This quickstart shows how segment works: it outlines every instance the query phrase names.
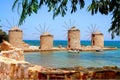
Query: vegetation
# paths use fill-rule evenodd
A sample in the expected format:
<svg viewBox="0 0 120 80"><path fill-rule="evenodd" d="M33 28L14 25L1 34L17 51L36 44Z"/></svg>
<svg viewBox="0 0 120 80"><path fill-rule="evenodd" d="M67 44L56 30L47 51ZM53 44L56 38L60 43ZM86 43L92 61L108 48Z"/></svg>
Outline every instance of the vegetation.
<svg viewBox="0 0 120 80"><path fill-rule="evenodd" d="M4 40L8 41L8 36L6 32L2 31L2 29L0 29L0 43L1 43L3 39ZM0 28L2 27L0 24ZM0 20L0 22L1 22L1 21Z"/></svg>
<svg viewBox="0 0 120 80"><path fill-rule="evenodd" d="M68 5L66 4L71 3L71 13L73 13L77 11L78 10L77 7L78 9L78 5L80 9L84 8L85 2L85 0L15 0L14 5L13 3L12 9L14 9L16 5L17 7L18 5L18 10L19 12L19 7L22 6L21 16L19 21L19 25L23 24L23 23L28 15L30 16L33 13L37 13L37 12L41 7L42 6L46 5L48 8L48 12L52 11L53 13L53 18L54 18L58 15L60 14L62 16L66 15L67 9L68 11ZM100 12L102 14L109 15L107 14L112 13L112 17L111 22L112 23L109 30L107 31L111 32L112 39L113 37L114 39L115 35L119 35L120 37L120 0L90 0L92 1L90 5L89 7L88 5L88 11L91 12L92 15L97 14L95 13Z"/></svg>
<svg viewBox="0 0 120 80"><path fill-rule="evenodd" d="M4 40L8 41L8 35L5 33L7 32L5 32L0 29L0 42L1 44L2 40Z"/></svg>

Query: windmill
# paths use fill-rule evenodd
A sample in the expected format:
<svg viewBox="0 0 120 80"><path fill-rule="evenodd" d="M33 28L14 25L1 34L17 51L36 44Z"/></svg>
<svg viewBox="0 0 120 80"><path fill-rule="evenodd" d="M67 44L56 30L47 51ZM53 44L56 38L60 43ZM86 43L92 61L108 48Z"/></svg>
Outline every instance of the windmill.
<svg viewBox="0 0 120 80"><path fill-rule="evenodd" d="M88 28L86 32L86 38L89 40L93 39L92 38L92 34L98 31L98 27L97 29L96 24L95 25L91 24L93 25L86 27Z"/></svg>
<svg viewBox="0 0 120 80"><path fill-rule="evenodd" d="M9 26L3 25L4 26L8 29L9 43L13 45L15 47L24 49L29 48L29 45L24 42L23 39L23 31L17 26L19 25L14 25L14 17L13 19L13 24L12 24L7 20L6 20Z"/></svg>
<svg viewBox="0 0 120 80"><path fill-rule="evenodd" d="M39 36L45 33L49 33L50 32L50 28L48 26L47 27L45 23L44 26L41 26L39 23L38 27L35 27L36 32L32 34L38 35L36 36L40 35Z"/></svg>
<svg viewBox="0 0 120 80"><path fill-rule="evenodd" d="M35 28L36 30L40 35L40 49L43 50L49 50L53 48L53 34L52 36L49 32L49 27L46 27L45 23L42 29L41 25L40 24L38 29L38 27Z"/></svg>
<svg viewBox="0 0 120 80"><path fill-rule="evenodd" d="M26 30L27 28L25 28L21 26L21 27L18 25L18 22L15 22L14 17L12 18L12 21L10 21L8 19L6 19L6 24L2 24L3 28L6 31L9 32L10 29L15 28L22 30L24 35L26 35L24 34L24 30ZM7 25L6 24L7 24Z"/></svg>
<svg viewBox="0 0 120 80"><path fill-rule="evenodd" d="M14 19L13 17L12 22L10 22L7 18L6 21L8 25L2 24L4 30L5 29L7 31L8 31L12 28L16 26L17 28L18 26L18 24L14 24Z"/></svg>
<svg viewBox="0 0 120 80"><path fill-rule="evenodd" d="M90 29L90 27L88 27L89 31L87 31L88 37L90 40L91 38L91 46L94 47L92 46L101 47L103 48L104 46L104 38L102 33L100 32L99 31L97 27L95 26L97 25L92 25Z"/></svg>
<svg viewBox="0 0 120 80"><path fill-rule="evenodd" d="M68 42L68 49L80 49L80 30L76 28L77 27L73 25L75 22L72 23L70 19L70 24L69 25L66 23L65 22L66 28L65 26L66 29Z"/></svg>
<svg viewBox="0 0 120 80"><path fill-rule="evenodd" d="M76 26L75 20L68 19L70 20L68 22L64 22L63 29L62 33L63 31L64 33L65 38L68 38L68 30L75 26Z"/></svg>

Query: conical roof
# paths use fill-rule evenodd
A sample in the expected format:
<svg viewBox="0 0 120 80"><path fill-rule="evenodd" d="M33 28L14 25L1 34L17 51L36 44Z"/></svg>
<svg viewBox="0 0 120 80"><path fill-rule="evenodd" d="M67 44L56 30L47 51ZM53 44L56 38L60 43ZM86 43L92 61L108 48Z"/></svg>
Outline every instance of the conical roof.
<svg viewBox="0 0 120 80"><path fill-rule="evenodd" d="M103 34L99 31L96 31L91 34Z"/></svg>
<svg viewBox="0 0 120 80"><path fill-rule="evenodd" d="M52 36L50 33L46 32L45 32L41 35L44 36Z"/></svg>
<svg viewBox="0 0 120 80"><path fill-rule="evenodd" d="M19 27L15 26L14 27L9 30L11 31L22 31Z"/></svg>
<svg viewBox="0 0 120 80"><path fill-rule="evenodd" d="M69 29L71 30L80 30L78 29L74 26Z"/></svg>

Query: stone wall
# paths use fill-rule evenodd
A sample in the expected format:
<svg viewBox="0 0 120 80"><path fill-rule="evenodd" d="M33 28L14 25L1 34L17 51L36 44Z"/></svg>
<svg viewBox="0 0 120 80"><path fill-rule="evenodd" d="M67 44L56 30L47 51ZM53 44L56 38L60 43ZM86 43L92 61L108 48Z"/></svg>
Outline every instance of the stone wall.
<svg viewBox="0 0 120 80"><path fill-rule="evenodd" d="M39 79L38 75L41 70L45 69L40 66L36 66L24 61L18 61L14 59L7 58L0 56L0 80L21 80L25 79L26 80L27 79L28 80L32 79L31 80L35 79L33 80Z"/></svg>
<svg viewBox="0 0 120 80"><path fill-rule="evenodd" d="M14 59L7 58L0 56L0 80L24 80L22 79L27 80L44 80L49 79L47 80L52 79L59 79L72 80L79 79L83 80L88 79L120 79L120 68L118 68L115 66L108 66L100 68L93 68L95 67L91 68L78 67L68 68L63 68L53 69L41 67L42 66L33 65L27 62L23 61L18 61Z"/></svg>
<svg viewBox="0 0 120 80"><path fill-rule="evenodd" d="M19 49L20 48L15 48L15 49L7 51L1 51L1 54L0 55L4 57L13 59L18 60L24 60L24 57L23 50Z"/></svg>
<svg viewBox="0 0 120 80"><path fill-rule="evenodd" d="M9 43L7 41L3 40L3 41L0 45L0 50L3 51L13 50L15 47L14 47Z"/></svg>
<svg viewBox="0 0 120 80"><path fill-rule="evenodd" d="M40 80L59 79L72 80L79 79L83 80L88 79L120 79L120 68L119 68L115 66L106 66L99 68L92 67L90 68L79 67L63 68L46 68L44 67L31 64L29 62L25 62L24 59L23 51L20 49L14 47L8 43L7 42L3 42L3 43L1 47L2 52L0 54L0 80Z"/></svg>
<svg viewBox="0 0 120 80"><path fill-rule="evenodd" d="M1 46L0 49L1 51L0 56L3 56L4 57L13 59L18 60L24 60L24 54L22 49L13 47L11 44L6 41L3 41L0 45Z"/></svg>
<svg viewBox="0 0 120 80"><path fill-rule="evenodd" d="M23 61L17 61L13 59L2 57L0 55L0 80L14 80L28 78L28 67L32 66L31 65L31 64L28 63Z"/></svg>

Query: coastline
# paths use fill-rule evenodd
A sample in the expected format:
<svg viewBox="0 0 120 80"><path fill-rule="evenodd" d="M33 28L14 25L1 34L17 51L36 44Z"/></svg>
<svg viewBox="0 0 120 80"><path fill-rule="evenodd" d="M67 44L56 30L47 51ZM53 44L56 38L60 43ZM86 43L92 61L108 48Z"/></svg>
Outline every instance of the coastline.
<svg viewBox="0 0 120 80"><path fill-rule="evenodd" d="M1 54L2 56L0 58L0 65L2 65L2 67L0 67L2 73L0 74L2 75L1 78L4 79L18 79L16 78L23 79L55 79L67 79L65 80L72 79L70 80L79 79L83 79L81 80L88 79L120 79L120 68L116 66L111 66L95 67L90 67L86 68L78 66L72 68L66 67L68 68L46 68L41 66L35 65L25 61L24 58L23 51L20 49L16 49L18 48L13 47L8 43L3 42L5 46L1 46L5 49L7 49L7 51ZM100 47L90 46L82 46L78 49L81 49L81 51L95 51L96 49L101 49L99 48ZM27 48L26 50L31 51L45 51L40 49L39 50L39 46L30 46L28 50ZM65 50L70 50L64 47L55 47L46 51ZM103 47L105 48L100 48L104 50L115 50L118 48L112 47ZM11 51L12 49L12 53ZM24 50L25 52L25 49ZM8 75L9 74L11 75Z"/></svg>
<svg viewBox="0 0 120 80"><path fill-rule="evenodd" d="M46 50L39 49L39 47L38 46L34 46L35 48L23 49L24 52L35 52L48 51L68 51L70 50L64 47L61 48L57 47L53 47L52 49ZM83 51L81 52L86 51L95 51L99 49L93 47L93 48L90 46L88 46L84 47L86 46L80 48L77 50ZM102 51L109 50L117 50L119 48L113 47L105 47L100 49L104 50ZM32 46L32 47L33 47L33 46Z"/></svg>
<svg viewBox="0 0 120 80"><path fill-rule="evenodd" d="M68 40L54 40L53 44L53 48L48 50L43 50L39 49L40 41L41 40L25 40L23 41L30 45L30 48L26 49L23 49L25 53L26 52L33 52L48 51L63 51L61 50L66 51L70 50L66 48L68 47L66 47L68 42L66 41ZM104 41L105 45L104 43L105 47L100 49L105 50L116 50L120 48L120 46L117 46L119 45L114 43L117 41L113 40L115 41L108 40L106 40ZM98 48L93 48L89 45L91 45L91 41L87 40L82 40L80 41L81 43L81 48L78 50L83 51L96 51L97 49ZM59 49L60 44L61 46Z"/></svg>

